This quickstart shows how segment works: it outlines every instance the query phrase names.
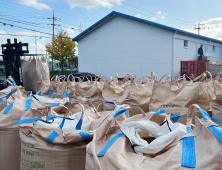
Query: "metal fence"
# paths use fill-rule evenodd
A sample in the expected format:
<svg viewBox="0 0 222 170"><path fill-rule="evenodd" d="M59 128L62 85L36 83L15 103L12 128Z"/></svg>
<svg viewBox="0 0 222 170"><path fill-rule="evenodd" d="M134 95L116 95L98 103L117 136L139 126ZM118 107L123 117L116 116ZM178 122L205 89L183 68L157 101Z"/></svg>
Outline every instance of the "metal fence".
<svg viewBox="0 0 222 170"><path fill-rule="evenodd" d="M64 74L62 74L62 68L58 67L60 68L57 68L53 69L53 72L50 68L50 80L52 76L53 77L55 75L63 75L67 76L72 73L78 72L78 68L64 68Z"/></svg>

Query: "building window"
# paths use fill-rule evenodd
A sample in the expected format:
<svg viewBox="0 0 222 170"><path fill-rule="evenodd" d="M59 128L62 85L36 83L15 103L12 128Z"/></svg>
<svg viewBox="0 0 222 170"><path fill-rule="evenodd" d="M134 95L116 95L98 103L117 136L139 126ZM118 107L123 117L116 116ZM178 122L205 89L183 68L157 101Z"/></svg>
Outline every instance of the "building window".
<svg viewBox="0 0 222 170"><path fill-rule="evenodd" d="M188 48L188 40L184 40L184 48Z"/></svg>
<svg viewBox="0 0 222 170"><path fill-rule="evenodd" d="M215 52L215 46L213 46L212 49L213 52Z"/></svg>

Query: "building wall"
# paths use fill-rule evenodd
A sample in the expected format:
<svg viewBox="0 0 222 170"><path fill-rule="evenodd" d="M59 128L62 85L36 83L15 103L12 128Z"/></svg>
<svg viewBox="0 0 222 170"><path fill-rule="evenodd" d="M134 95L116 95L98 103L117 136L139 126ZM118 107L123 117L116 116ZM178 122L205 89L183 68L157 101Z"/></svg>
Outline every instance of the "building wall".
<svg viewBox="0 0 222 170"><path fill-rule="evenodd" d="M177 76L180 74L180 61L187 60L194 60L198 59L198 55L197 53L198 49L202 43L203 47L204 55L207 56L208 56L208 60L214 60L212 61L220 60L222 59L221 56L221 44L208 41L196 38L175 34L175 40L174 38L175 43L174 48L174 65L173 74ZM184 47L184 40L188 40L188 48ZM215 47L215 51L213 51L213 46Z"/></svg>
<svg viewBox="0 0 222 170"><path fill-rule="evenodd" d="M102 75L104 79L109 79L111 75L114 75L118 73L119 77L123 77L127 74L131 73L135 73L138 81L140 76L150 75L153 70L159 80L164 74L176 75L178 77L180 73L180 60L192 60L197 59L197 50L201 44L203 44L204 52L213 57L208 59L217 60L221 60L221 44L215 43L177 34L174 37L174 47L173 46L173 33L169 31L135 21L119 17L114 17L106 23L94 30L84 37L78 42L79 62L79 72L90 72L98 75ZM188 40L188 48L184 48L184 40ZM173 71L171 73L173 52L173 48L174 48ZM211 52L214 45L215 47L215 52Z"/></svg>
<svg viewBox="0 0 222 170"><path fill-rule="evenodd" d="M123 77L129 73L135 73L138 81L140 76L150 75L153 70L158 78L165 74L171 74L172 52L172 33L168 31L135 21L130 20L119 17L115 17L93 31L89 34L84 37L78 42L79 54L79 71L90 72L103 75L103 78L110 78L110 76L118 73L119 77Z"/></svg>

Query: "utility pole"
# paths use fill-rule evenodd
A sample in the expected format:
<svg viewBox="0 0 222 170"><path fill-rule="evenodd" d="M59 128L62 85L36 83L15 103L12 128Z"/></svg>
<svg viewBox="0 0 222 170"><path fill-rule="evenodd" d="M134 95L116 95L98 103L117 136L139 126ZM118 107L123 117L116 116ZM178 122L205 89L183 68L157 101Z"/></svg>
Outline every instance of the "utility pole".
<svg viewBox="0 0 222 170"><path fill-rule="evenodd" d="M54 14L54 9L53 12L53 25L52 23L53 27L53 39L52 37L53 41L54 43L54 24L55 26L54 21L55 21Z"/></svg>
<svg viewBox="0 0 222 170"><path fill-rule="evenodd" d="M36 36L35 35L35 40L36 52L36 57L37 55L37 40L41 39L43 37L40 37L40 38L36 40Z"/></svg>
<svg viewBox="0 0 222 170"><path fill-rule="evenodd" d="M54 9L53 11L53 17L51 18L46 18L48 19L52 19L53 21L54 22L52 24L48 24L48 25L52 25L53 27L53 31L52 42L54 42L54 26L62 26L58 24L55 24L54 21L57 21L61 19L54 17ZM53 70L53 57L52 59L52 72Z"/></svg>
<svg viewBox="0 0 222 170"><path fill-rule="evenodd" d="M200 35L200 31L202 28L200 27L205 25L206 24L197 23L199 24L195 25L194 29L197 30L198 30L198 35ZM205 28L204 27L204 29L205 29Z"/></svg>
<svg viewBox="0 0 222 170"><path fill-rule="evenodd" d="M53 12L53 25L52 23L53 27L53 33L52 42L54 42L54 24L55 26L54 21L55 21L54 14L54 9ZM53 70L53 57L52 59L52 72Z"/></svg>
<svg viewBox="0 0 222 170"><path fill-rule="evenodd" d="M73 28L70 29L76 30L80 30L81 34L83 32L81 22L80 23L79 29Z"/></svg>
<svg viewBox="0 0 222 170"><path fill-rule="evenodd" d="M82 34L82 26L80 21L80 30Z"/></svg>
<svg viewBox="0 0 222 170"><path fill-rule="evenodd" d="M37 46L36 37L35 35L35 40L36 52L36 57L37 55Z"/></svg>

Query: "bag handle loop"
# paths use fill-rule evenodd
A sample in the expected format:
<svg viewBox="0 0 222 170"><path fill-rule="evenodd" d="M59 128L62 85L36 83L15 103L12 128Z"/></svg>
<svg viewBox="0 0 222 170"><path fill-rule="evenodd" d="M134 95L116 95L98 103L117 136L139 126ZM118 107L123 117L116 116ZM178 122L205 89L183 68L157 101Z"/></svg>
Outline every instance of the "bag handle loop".
<svg viewBox="0 0 222 170"><path fill-rule="evenodd" d="M142 75L139 79L139 84L142 84L144 81L144 77Z"/></svg>
<svg viewBox="0 0 222 170"><path fill-rule="evenodd" d="M69 77L71 76L73 78L70 80L75 82L75 76L74 78L73 74L69 74L67 78L69 79L66 81L70 81Z"/></svg>
<svg viewBox="0 0 222 170"><path fill-rule="evenodd" d="M160 84L163 78L166 77L168 77L163 81L167 81L170 77L170 75L166 74L163 76L162 77L158 82Z"/></svg>
<svg viewBox="0 0 222 170"><path fill-rule="evenodd" d="M127 74L124 79L125 82L129 80L129 76L130 77L133 79L137 78L135 77L137 76L133 73L129 74Z"/></svg>
<svg viewBox="0 0 222 170"><path fill-rule="evenodd" d="M79 82L83 82L84 78L83 76L79 76L78 79ZM82 78L82 79L81 80L81 78Z"/></svg>
<svg viewBox="0 0 222 170"><path fill-rule="evenodd" d="M52 79L57 80L58 79L58 75L54 75L51 79L52 82L54 80Z"/></svg>
<svg viewBox="0 0 222 170"><path fill-rule="evenodd" d="M123 113L127 111L133 111L131 110L135 109L139 111L143 114L144 118L146 116L144 111L139 107L129 107L131 108L126 108L118 110L113 116L113 118L117 118L119 116ZM126 114L126 116L127 116L127 115Z"/></svg>

